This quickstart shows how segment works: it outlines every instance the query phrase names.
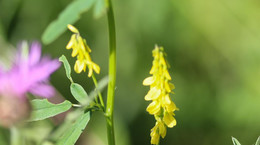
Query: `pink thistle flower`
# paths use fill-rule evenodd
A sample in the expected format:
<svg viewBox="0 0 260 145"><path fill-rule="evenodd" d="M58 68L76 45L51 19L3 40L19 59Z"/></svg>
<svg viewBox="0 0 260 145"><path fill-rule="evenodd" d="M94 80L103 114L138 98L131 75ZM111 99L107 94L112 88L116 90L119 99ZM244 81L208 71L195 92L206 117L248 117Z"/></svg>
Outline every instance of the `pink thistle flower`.
<svg viewBox="0 0 260 145"><path fill-rule="evenodd" d="M30 93L34 95L39 96L46 98L52 97L55 93L55 89L47 82L51 74L59 68L60 63L57 59L51 60L48 56L41 57L41 45L37 42L33 42L30 48L30 52L26 54L22 53L28 49L21 46L20 50L17 55L15 62L13 66L10 70L5 72L0 68L0 96L2 95L15 96L21 98L26 98L26 93Z"/></svg>
<svg viewBox="0 0 260 145"><path fill-rule="evenodd" d="M14 64L10 70L4 71L0 66L0 125L7 127L11 126L18 122L23 120L29 116L30 109L30 105L28 100L25 95L28 93L46 98L52 97L55 93L55 89L50 85L48 81L51 74L59 68L60 62L56 59L53 60L46 56L41 57L41 46L38 42L33 42L28 53L28 47L22 44L20 45L20 49L17 54L15 60Z"/></svg>

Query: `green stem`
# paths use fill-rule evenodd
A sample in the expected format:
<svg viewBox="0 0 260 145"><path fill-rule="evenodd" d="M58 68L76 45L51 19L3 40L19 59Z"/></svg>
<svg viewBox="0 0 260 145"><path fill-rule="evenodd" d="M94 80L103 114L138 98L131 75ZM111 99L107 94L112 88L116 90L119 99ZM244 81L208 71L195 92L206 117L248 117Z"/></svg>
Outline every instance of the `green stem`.
<svg viewBox="0 0 260 145"><path fill-rule="evenodd" d="M109 33L109 74L109 79L107 95L106 117L107 126L107 130L108 144L111 145L115 145L114 125L113 117L114 107L114 97L115 93L116 73L116 40L115 23L113 11L112 4L111 0L107 0L107 14Z"/></svg>
<svg viewBox="0 0 260 145"><path fill-rule="evenodd" d="M103 112L104 111L104 107L105 108L103 99L102 95L99 90L97 90L98 92L99 100L102 107ZM98 84L94 74L93 72L92 77L93 81L96 88L97 89L98 88Z"/></svg>
<svg viewBox="0 0 260 145"><path fill-rule="evenodd" d="M16 127L11 127L10 130L11 135L11 139L10 144L13 145L25 145L25 143L20 133Z"/></svg>

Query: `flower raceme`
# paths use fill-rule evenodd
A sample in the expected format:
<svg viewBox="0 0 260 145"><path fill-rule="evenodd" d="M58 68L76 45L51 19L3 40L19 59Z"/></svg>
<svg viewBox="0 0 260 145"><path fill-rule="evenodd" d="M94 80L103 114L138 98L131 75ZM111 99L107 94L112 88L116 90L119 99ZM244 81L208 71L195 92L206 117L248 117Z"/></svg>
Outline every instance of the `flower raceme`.
<svg viewBox="0 0 260 145"><path fill-rule="evenodd" d="M72 57L78 56L77 57L77 59L75 63L74 68L75 72L79 73L83 71L82 70L85 72L86 71L86 67L88 67L89 72L88 73L88 77L91 77L93 73L93 69L98 75L100 72L100 68L97 64L92 61L89 52L90 54L91 50L87 44L85 39L83 39L80 35L79 31L73 26L69 24L68 26L67 26L70 31L74 33L71 37L71 38L66 47L66 49L72 49Z"/></svg>
<svg viewBox="0 0 260 145"><path fill-rule="evenodd" d="M166 135L166 127L172 128L176 125L176 121L174 117L174 111L178 109L170 97L170 93L174 94L175 93L171 91L176 87L171 83L169 81L171 80L171 76L169 74L168 70L169 66L166 62L165 57L165 53L163 47L161 47L155 46L155 48L152 53L153 53L154 60L153 61L153 65L149 73L153 76L148 77L143 81L143 85L148 86L150 86L150 89L145 98L146 101L152 101L148 106L146 110L152 115L154 115L156 122L155 126L151 129L151 144L157 144L159 143L160 135L163 139Z"/></svg>

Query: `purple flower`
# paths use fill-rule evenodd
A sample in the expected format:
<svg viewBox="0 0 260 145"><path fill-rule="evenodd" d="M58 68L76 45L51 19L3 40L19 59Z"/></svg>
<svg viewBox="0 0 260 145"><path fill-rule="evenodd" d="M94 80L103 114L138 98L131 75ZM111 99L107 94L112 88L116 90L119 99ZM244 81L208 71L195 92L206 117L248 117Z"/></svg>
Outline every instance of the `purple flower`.
<svg viewBox="0 0 260 145"><path fill-rule="evenodd" d="M17 54L16 59L13 65L10 70L4 71L0 66L0 97L5 96L22 98L26 98L26 94L29 93L46 98L52 97L55 93L55 89L49 84L49 78L51 74L59 68L60 62L56 59L53 60L46 56L41 57L41 45L37 42L32 42L29 52L26 53L26 49L28 52L28 48L21 45L20 49Z"/></svg>

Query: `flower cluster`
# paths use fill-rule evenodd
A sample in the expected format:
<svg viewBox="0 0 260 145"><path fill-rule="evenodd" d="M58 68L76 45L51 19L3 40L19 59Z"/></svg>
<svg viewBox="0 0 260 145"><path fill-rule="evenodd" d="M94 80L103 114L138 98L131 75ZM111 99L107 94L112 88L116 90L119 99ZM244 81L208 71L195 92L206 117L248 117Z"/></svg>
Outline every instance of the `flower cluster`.
<svg viewBox="0 0 260 145"><path fill-rule="evenodd" d="M0 125L8 127L21 120L27 117L29 113L30 108L28 100L26 97L28 93L46 98L51 97L55 95L55 90L49 83L49 78L51 74L59 68L60 62L56 59L52 60L48 57L41 57L41 45L36 42L32 43L29 51L28 48L28 44L25 42L20 45L20 49L17 54L15 62L11 69L4 71L0 66Z"/></svg>
<svg viewBox="0 0 260 145"><path fill-rule="evenodd" d="M100 72L100 68L97 64L92 61L89 52L90 54L91 50L87 44L85 39L83 39L80 35L79 31L73 26L69 24L68 27L69 30L74 33L71 37L71 38L69 42L66 47L66 49L71 49L72 47L72 57L78 56L77 57L77 59L75 63L74 68L75 72L79 73L83 71L82 70L85 72L86 71L86 67L88 67L89 71L88 73L88 77L91 77L93 73L93 69L98 75Z"/></svg>
<svg viewBox="0 0 260 145"><path fill-rule="evenodd" d="M170 93L174 93L171 91L175 88L174 85L169 82L171 80L171 76L169 74L168 69L169 65L167 64L165 59L164 57L165 55L163 47L161 47L155 46L155 48L152 53L153 53L154 60L153 61L153 65L149 73L153 76L148 77L143 81L143 85L148 86L150 85L150 89L145 98L146 101L152 101L149 105L146 110L152 115L154 115L156 122L155 126L151 129L151 144L157 144L159 143L160 135L163 139L164 138L166 134L166 127L172 128L176 125L176 121L174 117L174 111L178 109L170 97Z"/></svg>

